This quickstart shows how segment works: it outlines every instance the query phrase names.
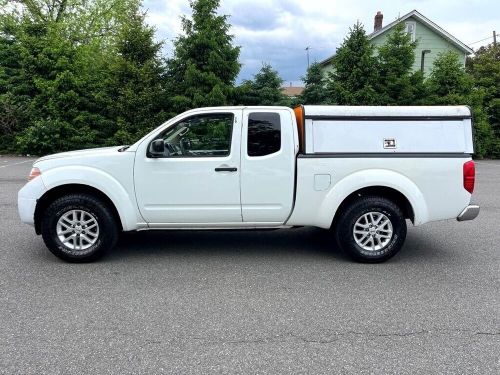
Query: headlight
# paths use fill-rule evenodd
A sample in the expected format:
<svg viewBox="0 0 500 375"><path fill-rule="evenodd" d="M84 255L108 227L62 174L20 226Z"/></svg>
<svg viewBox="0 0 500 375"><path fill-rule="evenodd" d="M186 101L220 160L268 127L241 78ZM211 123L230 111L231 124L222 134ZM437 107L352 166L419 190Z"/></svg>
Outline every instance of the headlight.
<svg viewBox="0 0 500 375"><path fill-rule="evenodd" d="M40 172L39 168L33 167L30 172L30 173L28 177L28 181L30 181L37 177L41 175L41 170Z"/></svg>

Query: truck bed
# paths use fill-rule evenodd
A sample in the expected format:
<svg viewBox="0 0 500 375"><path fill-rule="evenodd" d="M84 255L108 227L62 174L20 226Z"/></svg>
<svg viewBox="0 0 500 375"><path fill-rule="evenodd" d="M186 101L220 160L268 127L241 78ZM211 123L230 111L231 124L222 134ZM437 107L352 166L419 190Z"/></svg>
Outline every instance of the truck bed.
<svg viewBox="0 0 500 375"><path fill-rule="evenodd" d="M473 151L472 130L472 116L469 108L465 106L445 107L356 107L334 106L306 106L295 109L300 138L300 152L297 158L297 186L295 208L287 224L292 225L313 224L327 229L332 223L331 213L336 212L342 202L350 195L367 187L392 189L403 194L412 207L414 224L419 225L427 222L457 217L470 202L471 194L463 188L463 164L471 160Z"/></svg>

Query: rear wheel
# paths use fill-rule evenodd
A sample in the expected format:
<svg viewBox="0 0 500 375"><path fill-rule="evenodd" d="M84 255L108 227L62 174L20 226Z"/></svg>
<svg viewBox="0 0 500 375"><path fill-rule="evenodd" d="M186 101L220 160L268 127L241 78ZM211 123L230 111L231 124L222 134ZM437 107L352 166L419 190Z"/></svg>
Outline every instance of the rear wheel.
<svg viewBox="0 0 500 375"><path fill-rule="evenodd" d="M361 197L350 205L336 223L334 230L336 239L341 249L354 259L358 261L374 263L386 261L397 253L403 246L406 236L407 231L406 222L402 210L390 200L381 197L371 196Z"/></svg>
<svg viewBox="0 0 500 375"><path fill-rule="evenodd" d="M41 225L42 236L46 245L53 254L62 259L71 262L88 262L96 260L116 244L118 236L118 228L115 220L109 208L97 198L89 194L71 194L57 199L49 205L44 214Z"/></svg>

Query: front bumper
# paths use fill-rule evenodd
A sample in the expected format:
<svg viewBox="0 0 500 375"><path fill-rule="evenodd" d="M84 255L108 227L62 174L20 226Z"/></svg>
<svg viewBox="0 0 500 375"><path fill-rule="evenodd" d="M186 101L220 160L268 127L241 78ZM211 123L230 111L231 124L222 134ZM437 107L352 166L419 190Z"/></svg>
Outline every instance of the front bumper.
<svg viewBox="0 0 500 375"><path fill-rule="evenodd" d="M18 211L22 222L30 225L34 225L34 215L38 199L44 194L47 190L44 185L41 177L39 176L29 182L19 191L18 196Z"/></svg>
<svg viewBox="0 0 500 375"><path fill-rule="evenodd" d="M468 205L457 218L457 221L464 221L473 220L478 216L480 211L480 207L477 205Z"/></svg>
<svg viewBox="0 0 500 375"><path fill-rule="evenodd" d="M36 207L37 200L30 198L18 197L18 210L20 218L23 223L28 224L32 226L34 225L34 215Z"/></svg>

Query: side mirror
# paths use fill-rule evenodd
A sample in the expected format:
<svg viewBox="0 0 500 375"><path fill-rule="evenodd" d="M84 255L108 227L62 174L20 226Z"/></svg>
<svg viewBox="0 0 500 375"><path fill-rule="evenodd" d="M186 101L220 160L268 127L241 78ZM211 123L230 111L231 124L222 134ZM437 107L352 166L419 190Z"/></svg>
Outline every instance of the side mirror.
<svg viewBox="0 0 500 375"><path fill-rule="evenodd" d="M155 139L150 145L150 153L152 157L160 157L164 156L165 151L165 147L164 140L162 139Z"/></svg>

